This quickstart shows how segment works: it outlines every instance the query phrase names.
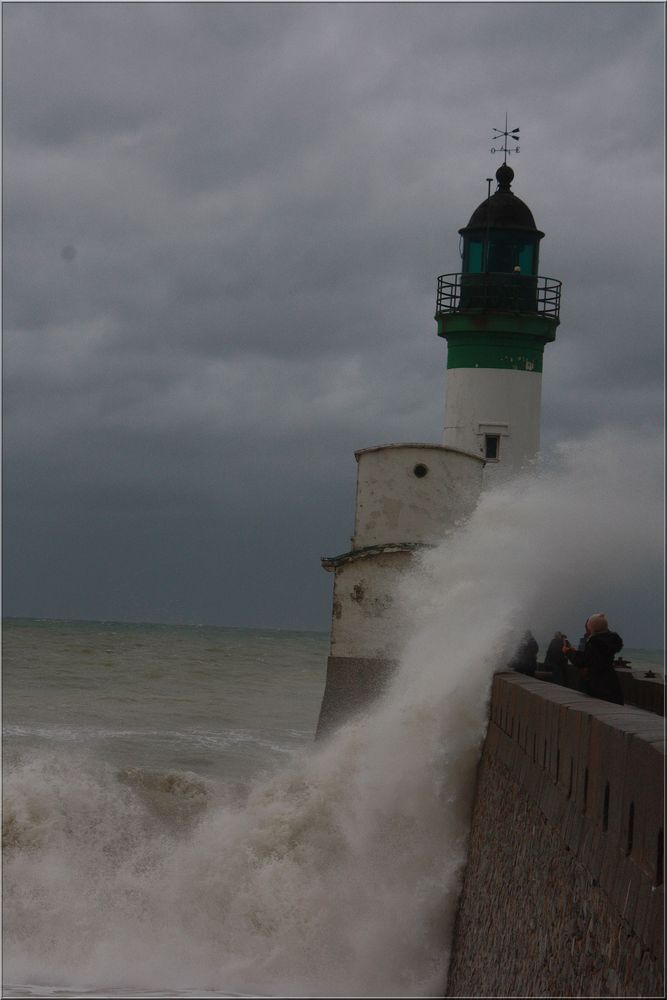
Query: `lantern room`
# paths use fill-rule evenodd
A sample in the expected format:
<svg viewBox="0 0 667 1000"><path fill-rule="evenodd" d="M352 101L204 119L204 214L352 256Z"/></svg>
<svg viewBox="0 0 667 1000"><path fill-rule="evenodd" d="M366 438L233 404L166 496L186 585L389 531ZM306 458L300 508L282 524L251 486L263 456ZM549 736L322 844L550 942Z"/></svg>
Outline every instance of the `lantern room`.
<svg viewBox="0 0 667 1000"><path fill-rule="evenodd" d="M533 216L527 205L513 194L510 187L515 172L504 163L496 172L498 187L496 193L485 200L474 212L467 226L459 231L463 239L463 274L496 273L517 273L534 276L538 275L539 242L545 234L536 228Z"/></svg>
<svg viewBox="0 0 667 1000"><path fill-rule="evenodd" d="M459 230L461 241L462 271L457 274L444 274L438 280L438 294L436 314L439 336L447 336L448 316L460 313L488 313L535 314L558 324L560 299L560 281L538 276L540 242L545 234L536 227L532 213L528 206L510 190L515 171L504 162L496 171L497 191L478 206L473 213L467 226Z"/></svg>

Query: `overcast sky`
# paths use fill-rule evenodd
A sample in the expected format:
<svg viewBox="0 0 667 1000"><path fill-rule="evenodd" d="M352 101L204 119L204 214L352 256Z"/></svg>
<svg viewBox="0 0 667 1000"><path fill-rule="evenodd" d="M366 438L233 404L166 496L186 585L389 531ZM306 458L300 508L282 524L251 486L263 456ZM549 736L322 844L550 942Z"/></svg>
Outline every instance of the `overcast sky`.
<svg viewBox="0 0 667 1000"><path fill-rule="evenodd" d="M393 441L441 441L447 349L433 321L437 275L459 269L458 232L483 198L500 159L490 155L492 129L505 121L522 132L513 191L529 205L542 231L540 273L563 280L561 327L545 354L542 424L543 450L608 425L659 436L663 425L663 5L659 3L4 4L4 614L327 629L333 579L320 568L320 556L346 552L353 527L357 448Z"/></svg>

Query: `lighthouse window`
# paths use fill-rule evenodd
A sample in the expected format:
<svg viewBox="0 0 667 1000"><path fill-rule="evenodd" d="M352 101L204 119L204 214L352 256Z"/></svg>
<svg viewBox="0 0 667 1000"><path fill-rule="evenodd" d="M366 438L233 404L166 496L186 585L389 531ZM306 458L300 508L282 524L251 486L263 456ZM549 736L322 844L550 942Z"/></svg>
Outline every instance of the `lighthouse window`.
<svg viewBox="0 0 667 1000"><path fill-rule="evenodd" d="M495 461L499 460L499 447L500 439L499 435L487 435L485 437L485 456L486 460Z"/></svg>
<svg viewBox="0 0 667 1000"><path fill-rule="evenodd" d="M522 274L531 275L535 273L536 249L534 242L521 239L518 234L508 233L495 233L490 241L488 271L499 273L512 273L517 266Z"/></svg>
<svg viewBox="0 0 667 1000"><path fill-rule="evenodd" d="M493 272L507 273L512 271L515 257L513 246L500 237L497 237L490 243L489 250L488 271Z"/></svg>
<svg viewBox="0 0 667 1000"><path fill-rule="evenodd" d="M483 255L483 242L480 240L471 240L467 243L466 252L466 259L464 261L464 270L468 273L480 273L484 270Z"/></svg>
<svg viewBox="0 0 667 1000"><path fill-rule="evenodd" d="M534 248L532 244L528 243L518 247L518 264L520 267L522 274L531 275L535 273L534 263L533 262Z"/></svg>
<svg viewBox="0 0 667 1000"><path fill-rule="evenodd" d="M426 476L428 472L428 467L421 463L415 465L413 471L414 475L418 478L422 478Z"/></svg>

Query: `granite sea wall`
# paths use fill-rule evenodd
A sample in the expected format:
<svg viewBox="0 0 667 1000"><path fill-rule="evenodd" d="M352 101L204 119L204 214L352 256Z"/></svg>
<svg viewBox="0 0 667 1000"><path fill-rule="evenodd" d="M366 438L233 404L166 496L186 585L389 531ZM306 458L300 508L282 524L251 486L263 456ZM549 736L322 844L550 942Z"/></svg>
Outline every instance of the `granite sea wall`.
<svg viewBox="0 0 667 1000"><path fill-rule="evenodd" d="M454 997L598 997L656 997L664 995L664 923L663 846L665 719L642 709L602 702L540 680L504 672L494 677L489 727L480 764L468 860L454 938L446 995Z"/></svg>

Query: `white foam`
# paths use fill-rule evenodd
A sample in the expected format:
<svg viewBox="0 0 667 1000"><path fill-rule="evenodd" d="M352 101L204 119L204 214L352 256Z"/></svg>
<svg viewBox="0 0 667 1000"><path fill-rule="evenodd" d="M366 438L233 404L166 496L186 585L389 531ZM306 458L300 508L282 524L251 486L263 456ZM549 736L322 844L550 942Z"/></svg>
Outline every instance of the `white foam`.
<svg viewBox="0 0 667 1000"><path fill-rule="evenodd" d="M5 870L5 964L10 981L64 983L68 988L113 985L118 990L208 991L243 990L256 995L442 995L453 919L464 861L476 765L485 729L490 680L526 626L541 635L560 627L572 634L590 612L603 609L622 632L623 601L638 590L645 604L661 574L662 468L658 446L613 435L562 448L561 467L501 486L485 496L467 525L422 559L400 593L416 626L405 644L402 665L387 696L364 718L345 725L327 743L299 755L273 777L255 782L243 807L210 808L188 837L170 836L150 823L130 790L111 783L98 786L84 772L31 774L34 813L24 799L22 817L41 832L30 850L8 852Z"/></svg>
<svg viewBox="0 0 667 1000"><path fill-rule="evenodd" d="M4 998L34 997L39 998L78 998L82 997L97 998L131 998L171 998L175 996L172 991L153 991L149 992L129 989L99 988L86 989L75 991L67 989L33 984L25 984L20 986L4 985L2 994ZM182 990L177 994L179 998L224 998L252 998L252 994L192 990Z"/></svg>
<svg viewBox="0 0 667 1000"><path fill-rule="evenodd" d="M289 747L270 739L256 731L237 727L218 730L186 730L124 729L104 727L49 725L30 725L9 723L4 728L5 737L41 738L50 742L79 743L110 739L154 739L162 741L179 742L217 749L228 749L237 745L250 744L279 753L289 753ZM302 731L288 730L287 735L293 738L305 735Z"/></svg>

